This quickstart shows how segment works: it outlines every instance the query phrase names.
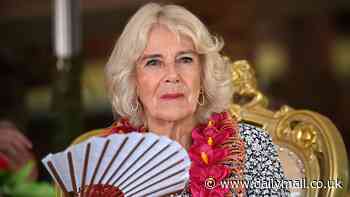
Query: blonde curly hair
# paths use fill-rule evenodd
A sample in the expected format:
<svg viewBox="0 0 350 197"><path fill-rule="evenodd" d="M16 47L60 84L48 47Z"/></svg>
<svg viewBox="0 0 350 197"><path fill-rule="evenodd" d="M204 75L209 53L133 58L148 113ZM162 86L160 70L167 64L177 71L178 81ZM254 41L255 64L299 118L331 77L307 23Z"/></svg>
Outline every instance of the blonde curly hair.
<svg viewBox="0 0 350 197"><path fill-rule="evenodd" d="M179 37L180 34L190 37L192 39L196 51L200 56L202 68L201 84L204 94L205 104L197 107L196 115L198 122L205 122L213 112L221 112L228 109L233 92L233 87L231 82L230 67L228 63L219 53L224 44L222 40L210 34L208 30L202 22L194 15L183 7L175 5L162 5L155 3L148 3L142 7L132 16L116 43L112 53L107 63L105 71L109 96L113 108L113 112L123 117L127 117L134 126L143 125L142 110L136 111L131 108L136 105L137 99L136 90L135 71L136 61L142 54L147 44L147 39L153 24L161 24L167 27Z"/></svg>

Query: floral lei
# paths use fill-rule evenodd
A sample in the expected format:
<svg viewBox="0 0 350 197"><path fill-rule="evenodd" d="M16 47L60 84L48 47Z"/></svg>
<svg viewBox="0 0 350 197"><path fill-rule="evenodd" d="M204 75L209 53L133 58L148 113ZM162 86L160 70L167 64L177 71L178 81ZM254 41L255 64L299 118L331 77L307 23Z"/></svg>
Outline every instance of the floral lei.
<svg viewBox="0 0 350 197"><path fill-rule="evenodd" d="M200 124L192 130L192 135L193 143L189 150L189 155L192 161L190 169L190 181L189 188L193 197L223 196L227 197L232 196L231 189L235 192L236 196L244 196L245 190L242 184L238 181L236 186L233 188L221 187L220 182L229 178L232 180L242 180L243 176L245 148L244 147L244 143L239 137L237 124L235 120L233 120L228 112L224 112L220 113L215 113L210 116L207 124ZM104 136L105 136L115 133L126 133L136 131L143 133L148 131L144 126L135 129L129 122L127 118L122 118L116 122L109 128L105 130Z"/></svg>

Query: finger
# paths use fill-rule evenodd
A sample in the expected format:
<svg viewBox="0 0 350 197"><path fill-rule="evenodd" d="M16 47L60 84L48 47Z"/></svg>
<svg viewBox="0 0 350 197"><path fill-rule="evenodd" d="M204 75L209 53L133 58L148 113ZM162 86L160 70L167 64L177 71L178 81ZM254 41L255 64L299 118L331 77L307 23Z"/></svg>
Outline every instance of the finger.
<svg viewBox="0 0 350 197"><path fill-rule="evenodd" d="M0 147L2 147L2 149L9 149L14 148L19 150L17 151L23 151L28 150L28 149L25 143L12 132L10 131L0 137L1 139L2 144L0 144Z"/></svg>
<svg viewBox="0 0 350 197"><path fill-rule="evenodd" d="M4 131L5 135L1 135L0 139L0 152L4 154L9 160L9 164L11 168L11 170L19 168L19 167L24 165L30 158L30 154L29 150L23 142L17 140L17 138L13 136L12 132L5 132Z"/></svg>
<svg viewBox="0 0 350 197"><path fill-rule="evenodd" d="M0 129L1 131L2 136L0 138L3 140L18 141L26 146L26 147L31 149L32 148L32 144L29 139L24 136L20 131L15 128L2 128L4 129Z"/></svg>
<svg viewBox="0 0 350 197"><path fill-rule="evenodd" d="M29 159L30 152L28 148L24 146L21 142L16 141L12 141L11 144L12 149L13 147L12 151L13 150L12 152L15 152L17 157L20 161Z"/></svg>
<svg viewBox="0 0 350 197"><path fill-rule="evenodd" d="M22 162L22 160L24 160L28 159L29 150L22 142L18 141L11 136L12 137L6 137L4 138L9 138L9 140L2 140L0 143L0 151L6 154L7 155L13 160L17 162Z"/></svg>
<svg viewBox="0 0 350 197"><path fill-rule="evenodd" d="M0 146L0 151L6 155L9 159L11 162L11 166L20 166L30 159L30 154L29 149L25 147L23 143L13 140L13 137L12 140L4 141Z"/></svg>
<svg viewBox="0 0 350 197"><path fill-rule="evenodd" d="M11 132L11 134L12 134L19 140L25 144L27 144L25 145L29 148L32 148L32 144L30 140L19 130L15 127L11 127L13 128L9 128L9 132Z"/></svg>
<svg viewBox="0 0 350 197"><path fill-rule="evenodd" d="M7 150L10 148L13 148L10 140L0 140L0 152L4 152L2 153L6 152L7 154Z"/></svg>
<svg viewBox="0 0 350 197"><path fill-rule="evenodd" d="M31 159L30 154L28 151L26 151L15 149L9 149L7 154L7 156L8 154L10 159L17 169L21 168L22 167Z"/></svg>
<svg viewBox="0 0 350 197"><path fill-rule="evenodd" d="M15 134L18 140L19 140L26 145L26 147L30 149L32 148L32 144L30 140L24 135L17 130L14 134Z"/></svg>
<svg viewBox="0 0 350 197"><path fill-rule="evenodd" d="M17 163L21 163L21 159L25 158L24 157L23 155L22 157L22 154L20 150L18 150L14 147L10 147L4 151L5 154L9 159L10 160L17 164Z"/></svg>
<svg viewBox="0 0 350 197"><path fill-rule="evenodd" d="M24 143L30 148L32 148L32 144L30 140L28 140L16 126L15 124L14 124L10 121L2 120L4 121L0 121L0 131L4 131L12 133L20 140Z"/></svg>

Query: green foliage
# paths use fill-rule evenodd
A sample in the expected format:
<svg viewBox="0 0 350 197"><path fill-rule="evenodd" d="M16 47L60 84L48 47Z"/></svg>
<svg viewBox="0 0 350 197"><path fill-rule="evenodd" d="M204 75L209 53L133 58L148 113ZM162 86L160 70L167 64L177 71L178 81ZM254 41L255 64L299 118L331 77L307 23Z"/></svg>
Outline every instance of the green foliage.
<svg viewBox="0 0 350 197"><path fill-rule="evenodd" d="M55 192L53 186L47 183L30 182L27 178L29 175L33 167L33 163L31 162L19 171L14 173L7 171L0 171L0 196L5 197L55 197Z"/></svg>

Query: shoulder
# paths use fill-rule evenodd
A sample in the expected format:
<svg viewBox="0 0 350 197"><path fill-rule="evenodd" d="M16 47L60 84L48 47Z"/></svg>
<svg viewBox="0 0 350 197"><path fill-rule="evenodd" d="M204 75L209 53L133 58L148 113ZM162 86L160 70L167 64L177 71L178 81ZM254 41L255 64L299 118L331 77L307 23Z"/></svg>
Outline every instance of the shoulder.
<svg viewBox="0 0 350 197"><path fill-rule="evenodd" d="M262 175L262 174L257 172L262 172L263 174L276 173L276 178L282 178L281 175L283 175L280 170L283 170L279 160L276 145L272 141L271 136L264 130L255 126L249 124L243 123L239 123L239 131L241 139L244 141L245 147L245 167L246 171L245 176L249 179Z"/></svg>
<svg viewBox="0 0 350 197"><path fill-rule="evenodd" d="M256 126L244 123L239 123L239 131L241 139L244 141L245 145L246 166L249 167L258 166L262 166L263 164L270 165L273 163L276 166L271 166L268 168L281 168L280 163L278 157L277 149L276 145L272 141L271 136L264 130Z"/></svg>
<svg viewBox="0 0 350 197"><path fill-rule="evenodd" d="M264 130L260 128L250 124L244 123L239 123L239 132L240 136L245 143L246 150L249 152L252 151L258 151L255 153L258 153L261 149L268 150L267 149L273 152L276 148L272 141L271 136Z"/></svg>
<svg viewBox="0 0 350 197"><path fill-rule="evenodd" d="M245 163L244 176L246 181L253 184L272 181L281 181L286 180L280 161L278 157L277 147L272 141L271 136L264 130L256 126L244 123L240 123L239 126L240 138L244 141L245 145ZM273 188L251 188L247 191L248 195L256 193L256 192L269 195L287 196L289 192L287 188L279 188L275 187Z"/></svg>
<svg viewBox="0 0 350 197"><path fill-rule="evenodd" d="M268 133L263 129L259 127L255 126L251 124L245 123L241 123L241 122L238 124L239 128L240 134L244 135L240 137L245 137L253 135L260 135L264 138L270 138Z"/></svg>

